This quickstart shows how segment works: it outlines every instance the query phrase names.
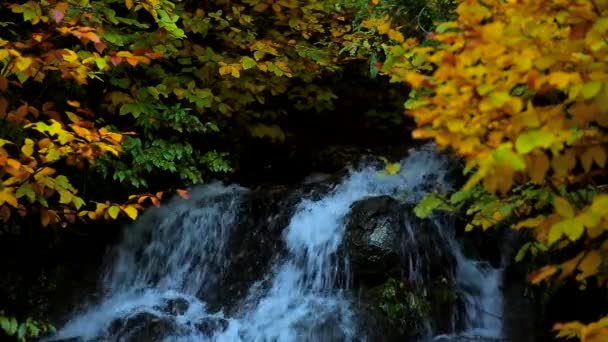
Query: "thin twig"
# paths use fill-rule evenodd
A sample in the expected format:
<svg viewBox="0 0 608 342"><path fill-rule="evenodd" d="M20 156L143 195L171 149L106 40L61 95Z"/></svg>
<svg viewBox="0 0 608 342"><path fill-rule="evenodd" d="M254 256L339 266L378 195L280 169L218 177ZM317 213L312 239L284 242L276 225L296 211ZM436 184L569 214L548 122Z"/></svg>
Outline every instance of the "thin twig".
<svg viewBox="0 0 608 342"><path fill-rule="evenodd" d="M426 8L426 6L424 6L420 11L418 15L417 14L417 19L418 25L422 31L426 34L429 34L430 32L426 30L423 26L421 22L421 17L424 12Z"/></svg>

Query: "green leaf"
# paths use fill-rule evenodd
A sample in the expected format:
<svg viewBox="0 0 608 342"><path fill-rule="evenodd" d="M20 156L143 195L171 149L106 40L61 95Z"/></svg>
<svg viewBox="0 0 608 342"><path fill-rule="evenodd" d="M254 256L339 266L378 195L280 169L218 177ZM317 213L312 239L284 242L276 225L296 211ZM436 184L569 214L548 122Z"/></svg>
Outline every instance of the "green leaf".
<svg viewBox="0 0 608 342"><path fill-rule="evenodd" d="M120 212L120 207L115 205L109 208L107 212L109 212L108 213L112 219L116 219L118 215Z"/></svg>
<svg viewBox="0 0 608 342"><path fill-rule="evenodd" d="M264 51L258 50L254 52L254 59L257 61L261 59L265 56L266 53Z"/></svg>
<svg viewBox="0 0 608 342"><path fill-rule="evenodd" d="M254 67L258 64L256 62L253 58L246 56L245 56L241 58L241 63L244 69L246 70Z"/></svg>
<svg viewBox="0 0 608 342"><path fill-rule="evenodd" d="M522 133L518 136L515 147L518 153L522 154L526 154L530 152L537 147L547 148L551 146L555 140L555 136L550 132L545 131L541 130L533 130Z"/></svg>
<svg viewBox="0 0 608 342"><path fill-rule="evenodd" d="M432 213L436 209L446 209L448 208L443 200L435 195L427 195L418 203L414 209L415 215L420 218L428 218Z"/></svg>
<svg viewBox="0 0 608 342"><path fill-rule="evenodd" d="M465 190L461 190L456 192L451 195L450 200L451 203L456 205L464 201L465 201L471 197L473 191L472 189L469 189Z"/></svg>
<svg viewBox="0 0 608 342"><path fill-rule="evenodd" d="M120 115L132 114L134 118L138 118L142 111L139 105L140 104L132 103L126 103L121 106L119 112Z"/></svg>
<svg viewBox="0 0 608 342"><path fill-rule="evenodd" d="M125 44L124 37L122 34L117 33L110 31L105 31L103 37L105 40L109 42L118 46L122 46Z"/></svg>
<svg viewBox="0 0 608 342"><path fill-rule="evenodd" d="M6 317L2 316L0 316L0 327L1 327L3 331L8 332L10 328L10 319Z"/></svg>
<svg viewBox="0 0 608 342"><path fill-rule="evenodd" d="M30 202L31 203L35 202L36 196L31 183L24 183L17 189L16 193L16 197L19 198L26 196Z"/></svg>
<svg viewBox="0 0 608 342"><path fill-rule="evenodd" d="M530 247L531 243L529 242L528 242L522 246L519 250L515 258L515 260L516 262L520 262L525 257L526 253Z"/></svg>
<svg viewBox="0 0 608 342"><path fill-rule="evenodd" d="M7 330L6 331L9 336L13 336L17 331L19 325L15 317L11 317L10 322L9 329Z"/></svg>
<svg viewBox="0 0 608 342"><path fill-rule="evenodd" d="M369 63L370 69L370 77L374 80L377 76L379 72L379 70L377 66L377 57L376 53L372 53L372 55L370 59L370 65Z"/></svg>
<svg viewBox="0 0 608 342"><path fill-rule="evenodd" d="M582 94L584 99L590 99L596 96L600 91L602 87L603 83L600 81L594 81L586 83L582 86L581 93Z"/></svg>
<svg viewBox="0 0 608 342"><path fill-rule="evenodd" d="M510 166L515 170L524 170L526 166L525 162L521 156L513 152L511 143L506 143L498 147L495 152L494 155L495 160L504 162Z"/></svg>

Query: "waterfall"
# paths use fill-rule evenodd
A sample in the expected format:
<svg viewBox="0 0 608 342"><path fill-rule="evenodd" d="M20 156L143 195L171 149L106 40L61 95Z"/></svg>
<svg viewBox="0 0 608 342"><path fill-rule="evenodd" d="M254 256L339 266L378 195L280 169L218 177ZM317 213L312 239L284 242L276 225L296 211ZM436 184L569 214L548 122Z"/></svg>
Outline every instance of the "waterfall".
<svg viewBox="0 0 608 342"><path fill-rule="evenodd" d="M448 174L449 161L433 151L431 146L412 151L401 163L402 174L384 175L375 167L366 167L351 171L340 183L320 198L301 198L281 236L286 251L275 258L269 272L261 279L251 285L236 309L229 312L209 310L204 293L222 288L221 275L230 271L231 263L226 258L227 242L233 232L234 226L243 220L239 211L242 198L249 190L236 186L213 184L194 189L190 201L177 199L158 209L150 209L134 224L126 229L124 239L112 254L108 262L109 268L101 283L104 296L101 301L78 313L59 330L53 340L72 338L84 340L134 340L129 322L144 317L171 329L171 334L163 338L167 341L344 341L365 340L364 336L357 336L355 313L352 309L351 282L349 278L348 259L337 254L345 232L345 220L353 203L370 196L390 195L409 202L418 202L427 192L452 190ZM465 333L497 338L501 337L501 315L500 271L482 263L465 257L461 246L453 239L453 228L447 223L442 226L443 234L456 261L456 278L465 303ZM409 223L407 237L415 244L416 228ZM411 263L409 273L416 273L419 267ZM437 337L458 339L457 333Z"/></svg>

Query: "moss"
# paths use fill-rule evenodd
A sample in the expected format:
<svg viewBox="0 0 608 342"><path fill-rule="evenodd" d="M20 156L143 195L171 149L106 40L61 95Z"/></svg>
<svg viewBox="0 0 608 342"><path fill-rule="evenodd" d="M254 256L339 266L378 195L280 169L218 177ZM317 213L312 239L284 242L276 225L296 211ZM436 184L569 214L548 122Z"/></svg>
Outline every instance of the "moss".
<svg viewBox="0 0 608 342"><path fill-rule="evenodd" d="M453 285L445 281L428 284L422 286L412 287L401 281L390 277L385 283L372 290L372 294L376 298L378 305L383 312L392 320L398 321L408 331L415 335L421 332L423 322L430 322L433 324L441 325L441 321L452 315L450 309L457 302L458 298L457 294L453 290Z"/></svg>

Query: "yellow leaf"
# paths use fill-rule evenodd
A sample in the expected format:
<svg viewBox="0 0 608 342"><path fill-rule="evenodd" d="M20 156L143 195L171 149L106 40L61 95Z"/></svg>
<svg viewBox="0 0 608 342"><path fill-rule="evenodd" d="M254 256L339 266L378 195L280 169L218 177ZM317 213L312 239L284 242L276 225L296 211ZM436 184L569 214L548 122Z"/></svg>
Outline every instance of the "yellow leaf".
<svg viewBox="0 0 608 342"><path fill-rule="evenodd" d="M71 203L74 195L71 191L64 189L59 188L58 190L57 190L60 195L60 198L59 203L63 204L67 204Z"/></svg>
<svg viewBox="0 0 608 342"><path fill-rule="evenodd" d="M562 197L557 197L554 202L554 206L557 213L564 218L573 218L575 214L574 210L568 201Z"/></svg>
<svg viewBox="0 0 608 342"><path fill-rule="evenodd" d="M67 100L67 104L69 105L77 108L80 107L80 103L79 101L71 100Z"/></svg>
<svg viewBox="0 0 608 342"><path fill-rule="evenodd" d="M111 207L107 210L107 211L110 216L112 219L116 219L118 215L120 212L120 207L115 205Z"/></svg>
<svg viewBox="0 0 608 342"><path fill-rule="evenodd" d="M62 52L63 61L64 60L68 62L76 62L79 58L77 54L73 51L68 49L63 49Z"/></svg>
<svg viewBox="0 0 608 342"><path fill-rule="evenodd" d="M26 70L32 63L33 62L32 58L26 57L18 57L15 62L15 66L17 70L22 72Z"/></svg>
<svg viewBox="0 0 608 342"><path fill-rule="evenodd" d="M221 76L225 75L230 73L232 68L230 66L226 65L224 66L222 66L219 68L219 72Z"/></svg>
<svg viewBox="0 0 608 342"><path fill-rule="evenodd" d="M549 84L555 86L559 89L565 89L570 83L571 79L571 75L565 72L558 71L550 74L547 79Z"/></svg>
<svg viewBox="0 0 608 342"><path fill-rule="evenodd" d="M12 187L4 187L0 192L0 205L2 205L5 203L7 203L13 207L16 208L18 207L18 202L16 197L14 193L13 193L15 189Z"/></svg>
<svg viewBox="0 0 608 342"><path fill-rule="evenodd" d="M402 166L398 163L392 163L388 165L387 164L385 172L390 175L393 175L399 172L401 167Z"/></svg>
<svg viewBox="0 0 608 342"><path fill-rule="evenodd" d="M581 221L575 218L571 219L565 220L556 225L561 225L561 230L570 240L574 242L578 240L582 235L585 230L583 225Z"/></svg>
<svg viewBox="0 0 608 342"><path fill-rule="evenodd" d="M55 169L48 167L43 167L43 168L36 172L36 173L34 176L34 178L38 181L40 181L43 177L51 175L55 173L56 171Z"/></svg>
<svg viewBox="0 0 608 342"><path fill-rule="evenodd" d="M403 43L405 39L402 33L396 30L392 29L390 31L389 29L388 36L389 38L394 40L400 43Z"/></svg>
<svg viewBox="0 0 608 342"><path fill-rule="evenodd" d="M554 330L560 331L559 332L556 337L560 338L565 337L567 337L572 338L577 337L578 332L585 326L581 323L579 322L570 322L566 323L558 323L554 325Z"/></svg>
<svg viewBox="0 0 608 342"><path fill-rule="evenodd" d="M551 245L555 243L557 241L563 236L564 232L563 228L568 224L566 223L562 223L566 221L562 221L558 223L553 225L550 229L548 236L548 244Z"/></svg>
<svg viewBox="0 0 608 342"><path fill-rule="evenodd" d="M232 67L231 70L231 75L236 78L239 78L240 77L240 73L238 69L234 67Z"/></svg>
<svg viewBox="0 0 608 342"><path fill-rule="evenodd" d="M132 9L134 5L134 1L132 0L125 0L125 4L128 10Z"/></svg>
<svg viewBox="0 0 608 342"><path fill-rule="evenodd" d="M409 83L412 87L417 88L426 80L426 77L416 72L407 72L405 76L405 81Z"/></svg>
<svg viewBox="0 0 608 342"><path fill-rule="evenodd" d="M541 215L536 217L527 219L520 222L515 226L515 229L526 228L534 228L538 226L545 220L545 216Z"/></svg>
<svg viewBox="0 0 608 342"><path fill-rule="evenodd" d="M138 211L135 207L131 206L127 206L122 208L123 212L129 217L133 220L135 220L136 219L138 215Z"/></svg>
<svg viewBox="0 0 608 342"><path fill-rule="evenodd" d="M33 152L33 148L34 144L32 140L28 138L25 139L25 143L22 147L21 150L24 155L28 157L30 157L31 156Z"/></svg>
<svg viewBox="0 0 608 342"><path fill-rule="evenodd" d="M599 267L602 261L599 253L595 250L590 250L580 263L578 267L581 273L577 275L576 279L580 281L596 274L599 272Z"/></svg>

